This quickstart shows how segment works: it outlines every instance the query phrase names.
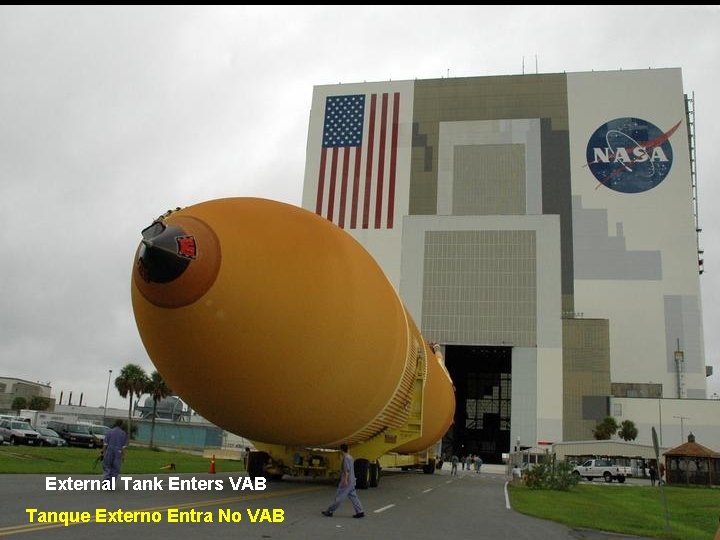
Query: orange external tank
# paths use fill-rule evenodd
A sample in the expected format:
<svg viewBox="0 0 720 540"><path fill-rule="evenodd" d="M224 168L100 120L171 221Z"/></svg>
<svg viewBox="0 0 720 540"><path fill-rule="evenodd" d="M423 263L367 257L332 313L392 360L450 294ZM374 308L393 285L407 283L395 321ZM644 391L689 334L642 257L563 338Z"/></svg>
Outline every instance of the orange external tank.
<svg viewBox="0 0 720 540"><path fill-rule="evenodd" d="M167 213L144 230L132 271L132 302L138 328L148 354L170 387L204 417L229 431L264 443L312 446L335 446L342 442L357 443L403 424L409 415L418 356L429 349L390 282L370 254L345 231L307 210L275 201L251 198L229 198L205 202ZM434 354L430 353L423 405L423 438L425 448L439 439L450 426L455 405L451 381Z"/></svg>

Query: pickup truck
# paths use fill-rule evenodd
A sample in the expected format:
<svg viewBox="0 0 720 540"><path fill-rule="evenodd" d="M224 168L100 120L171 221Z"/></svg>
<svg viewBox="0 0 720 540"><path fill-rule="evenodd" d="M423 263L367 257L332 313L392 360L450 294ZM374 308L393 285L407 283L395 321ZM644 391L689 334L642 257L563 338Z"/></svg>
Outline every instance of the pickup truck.
<svg viewBox="0 0 720 540"><path fill-rule="evenodd" d="M610 459L591 459L575 467L573 473L578 476L585 477L589 482L596 478L602 478L607 482L614 480L620 483L624 482L626 477L632 476L632 472L631 467L621 466L615 465Z"/></svg>

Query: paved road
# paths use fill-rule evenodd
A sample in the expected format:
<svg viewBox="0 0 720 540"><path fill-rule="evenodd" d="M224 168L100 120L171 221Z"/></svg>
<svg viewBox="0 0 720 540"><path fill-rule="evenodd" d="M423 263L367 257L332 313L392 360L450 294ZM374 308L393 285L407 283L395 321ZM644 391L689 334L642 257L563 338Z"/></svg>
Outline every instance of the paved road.
<svg viewBox="0 0 720 540"><path fill-rule="evenodd" d="M423 540L488 539L529 540L552 539L580 539L595 540L629 538L590 531L572 530L555 523L525 516L508 508L505 493L505 477L500 468L485 467L481 475L460 471L459 476L450 476L448 469L429 476L416 472L383 475L380 487L358 491L367 515L365 519L352 519L352 506L346 501L331 519L319 514L333 499L335 488L332 484L320 484L292 479L268 484L265 491L233 491L229 479L237 480L238 475L178 474L169 475L183 480L223 480L223 490L167 491L168 476L136 476L151 483L160 481L165 490L141 491L119 489L115 491L46 491L46 475L0 475L0 537L76 539L171 539L176 540L201 538L294 539L411 539ZM147 515L159 518L158 523L99 523L93 518L104 511L117 516L117 509L147 511ZM90 514L90 523L71 525L37 523L40 513L51 511L84 511ZM181 511L190 519L212 519L212 522L169 523L172 516L179 516ZM33 524L29 522L28 508L37 508ZM223 515L240 521L219 523ZM83 479L98 477L78 476Z"/></svg>

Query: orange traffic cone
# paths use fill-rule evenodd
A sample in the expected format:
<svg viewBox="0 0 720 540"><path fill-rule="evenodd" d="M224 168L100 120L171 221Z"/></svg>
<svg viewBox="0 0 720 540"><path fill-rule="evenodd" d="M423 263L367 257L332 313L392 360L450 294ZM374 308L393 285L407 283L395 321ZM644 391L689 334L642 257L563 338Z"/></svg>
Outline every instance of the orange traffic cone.
<svg viewBox="0 0 720 540"><path fill-rule="evenodd" d="M216 473L215 462L215 455L213 454L211 459L209 472L210 474L214 474Z"/></svg>

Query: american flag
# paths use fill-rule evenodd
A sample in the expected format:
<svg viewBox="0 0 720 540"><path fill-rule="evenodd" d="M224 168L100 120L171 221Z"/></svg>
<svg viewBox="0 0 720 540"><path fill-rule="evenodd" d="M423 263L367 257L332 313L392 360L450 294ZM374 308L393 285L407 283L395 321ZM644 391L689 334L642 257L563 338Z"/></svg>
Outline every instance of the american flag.
<svg viewBox="0 0 720 540"><path fill-rule="evenodd" d="M326 98L316 204L316 213L344 228L392 228L394 223L394 211L400 100L400 92L389 93L330 96Z"/></svg>

